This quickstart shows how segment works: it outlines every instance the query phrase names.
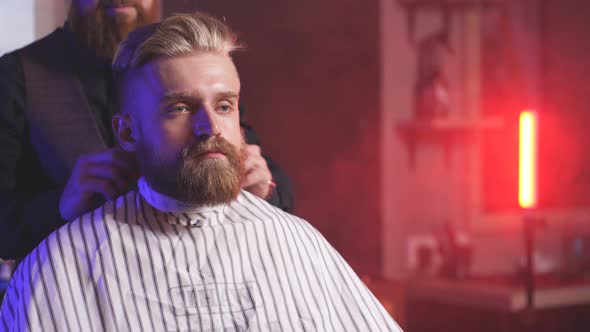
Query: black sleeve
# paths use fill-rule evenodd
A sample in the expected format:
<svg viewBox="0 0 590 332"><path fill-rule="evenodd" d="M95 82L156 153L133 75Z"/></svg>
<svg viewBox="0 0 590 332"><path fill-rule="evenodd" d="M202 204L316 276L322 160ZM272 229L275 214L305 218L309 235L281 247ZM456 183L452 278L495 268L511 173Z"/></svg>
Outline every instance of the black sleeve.
<svg viewBox="0 0 590 332"><path fill-rule="evenodd" d="M282 209L283 210L289 212L293 212L294 199L293 186L291 181L287 176L271 158L263 154L276 185L271 195L267 200L271 204ZM253 128L244 122L239 123L244 130L247 143L250 144L261 145L259 140Z"/></svg>
<svg viewBox="0 0 590 332"><path fill-rule="evenodd" d="M23 70L20 59L16 53L11 53L0 57L0 152L2 156L0 160L0 257L5 259L12 258L21 258L30 251L42 240L54 230L66 222L62 219L59 212L59 199L63 188L51 183L42 168L35 151L30 142L25 110L25 86Z"/></svg>

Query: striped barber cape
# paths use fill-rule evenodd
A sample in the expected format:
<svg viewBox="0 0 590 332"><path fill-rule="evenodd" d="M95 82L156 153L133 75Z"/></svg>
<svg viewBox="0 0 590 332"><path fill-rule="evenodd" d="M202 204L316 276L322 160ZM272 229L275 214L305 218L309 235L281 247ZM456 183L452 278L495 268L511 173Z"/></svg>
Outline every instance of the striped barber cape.
<svg viewBox="0 0 590 332"><path fill-rule="evenodd" d="M55 231L21 262L14 274L1 307L0 331L402 331L334 248L307 222L272 206L261 199L244 191L229 205L195 208L151 190L144 179L139 179L138 189L114 200Z"/></svg>

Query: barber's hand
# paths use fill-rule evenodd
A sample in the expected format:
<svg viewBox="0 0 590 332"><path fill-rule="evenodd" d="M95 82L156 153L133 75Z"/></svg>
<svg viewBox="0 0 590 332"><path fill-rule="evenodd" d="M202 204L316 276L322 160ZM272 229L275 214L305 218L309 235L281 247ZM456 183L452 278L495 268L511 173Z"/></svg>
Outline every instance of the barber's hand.
<svg viewBox="0 0 590 332"><path fill-rule="evenodd" d="M59 206L61 216L66 220L70 221L97 207L93 205L94 198L97 194L101 196L106 200L110 200L126 192L133 183L137 180L138 176L137 163L134 155L124 151L119 148L113 148L108 150L87 154L82 156L78 159L70 177L61 196Z"/></svg>
<svg viewBox="0 0 590 332"><path fill-rule="evenodd" d="M272 179L272 175L269 169L266 161L262 156L260 147L257 145L253 145L247 144L244 149L245 159L244 165L245 167L245 176L242 184L242 188L259 197L265 199L271 194L275 185Z"/></svg>

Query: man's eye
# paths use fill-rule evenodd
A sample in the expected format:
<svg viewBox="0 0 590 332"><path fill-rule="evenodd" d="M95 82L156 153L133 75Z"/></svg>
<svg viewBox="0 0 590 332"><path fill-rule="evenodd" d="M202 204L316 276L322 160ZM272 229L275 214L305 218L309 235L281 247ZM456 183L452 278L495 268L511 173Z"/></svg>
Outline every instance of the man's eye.
<svg viewBox="0 0 590 332"><path fill-rule="evenodd" d="M232 109L233 108L229 105L220 105L219 110L223 113L227 113L231 111Z"/></svg>
<svg viewBox="0 0 590 332"><path fill-rule="evenodd" d="M173 107L171 111L174 113L182 113L188 111L188 107L184 105L181 105Z"/></svg>

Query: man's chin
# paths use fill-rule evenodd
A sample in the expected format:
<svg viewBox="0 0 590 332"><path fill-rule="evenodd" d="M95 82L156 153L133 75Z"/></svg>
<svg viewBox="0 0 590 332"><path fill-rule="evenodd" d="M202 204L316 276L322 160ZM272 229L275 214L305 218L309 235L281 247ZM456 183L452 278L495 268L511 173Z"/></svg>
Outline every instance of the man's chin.
<svg viewBox="0 0 590 332"><path fill-rule="evenodd" d="M199 158L199 162L195 165L189 165L180 172L178 186L180 195L186 201L200 205L212 205L225 204L230 202L239 194L241 180L238 169L233 169L229 161L225 155L219 154L222 156L208 156L203 159Z"/></svg>

